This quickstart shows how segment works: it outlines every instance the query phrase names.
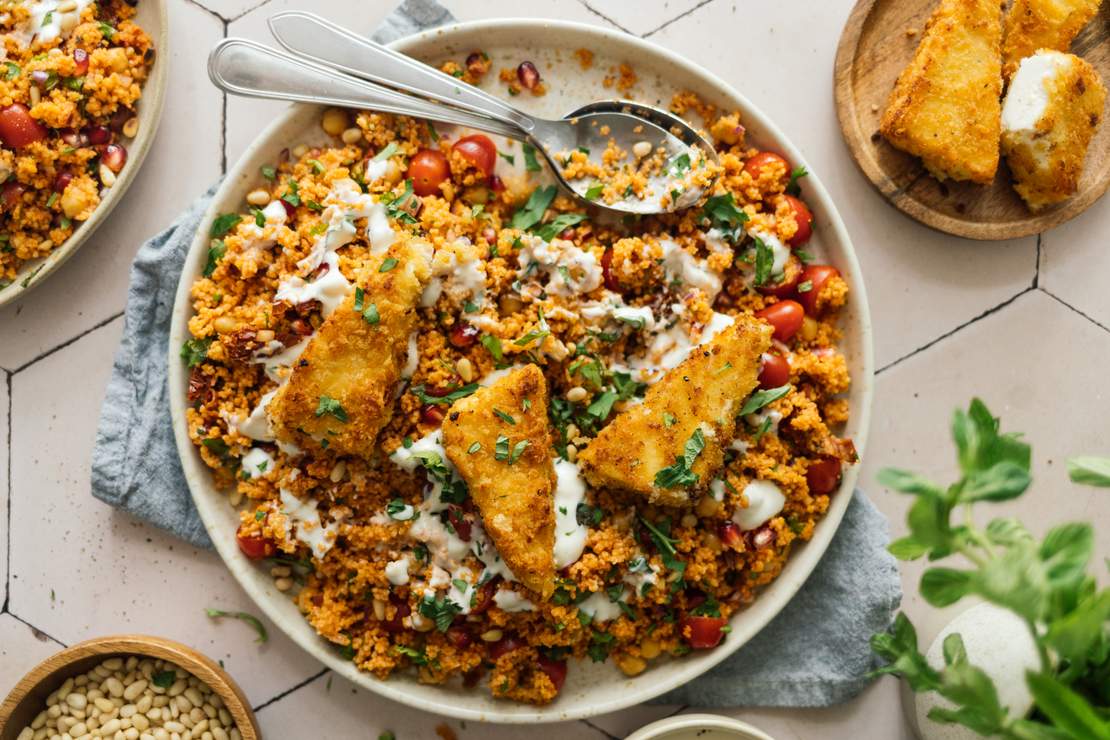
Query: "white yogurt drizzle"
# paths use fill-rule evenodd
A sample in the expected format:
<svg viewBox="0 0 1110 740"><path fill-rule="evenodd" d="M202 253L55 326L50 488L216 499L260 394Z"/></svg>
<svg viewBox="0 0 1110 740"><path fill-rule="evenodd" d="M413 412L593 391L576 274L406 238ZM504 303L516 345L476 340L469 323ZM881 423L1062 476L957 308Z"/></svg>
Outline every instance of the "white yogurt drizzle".
<svg viewBox="0 0 1110 740"><path fill-rule="evenodd" d="M520 267L517 274L522 283L528 281L541 282L546 277L543 289L549 294L567 297L588 293L600 287L603 281L603 270L594 254L583 250L568 240L555 239L548 243L537 235L527 234L520 237L521 247L517 254Z"/></svg>
<svg viewBox="0 0 1110 740"><path fill-rule="evenodd" d="M785 497L779 487L770 481L760 480L753 480L743 489L743 494L747 502L747 506L736 510L733 514L732 519L742 530L746 531L758 528L781 512L785 504Z"/></svg>
<svg viewBox="0 0 1110 740"><path fill-rule="evenodd" d="M282 511L286 518L286 537L293 536L308 546L314 558L320 559L333 547L338 530L338 522L334 521L326 525L322 523L318 510L318 502L314 499L301 500L293 492L281 487L280 492Z"/></svg>
<svg viewBox="0 0 1110 740"><path fill-rule="evenodd" d="M58 0L41 0L37 2L23 2L30 15L23 25L13 30L10 35L24 45L29 45L34 42L48 42L60 38L68 38L79 23L83 10L95 0L76 0L76 8L64 11L58 9L64 4Z"/></svg>

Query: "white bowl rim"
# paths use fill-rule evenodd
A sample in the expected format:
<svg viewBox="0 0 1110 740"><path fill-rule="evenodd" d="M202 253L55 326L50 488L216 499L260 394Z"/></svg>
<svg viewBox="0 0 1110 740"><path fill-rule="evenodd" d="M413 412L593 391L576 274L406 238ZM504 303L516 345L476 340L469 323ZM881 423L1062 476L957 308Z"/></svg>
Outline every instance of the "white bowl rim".
<svg viewBox="0 0 1110 740"><path fill-rule="evenodd" d="M0 307L15 301L43 283L86 243L119 203L137 175L152 145L161 120L167 84L169 60L169 24L166 0L142 0L155 7L159 25L155 49L156 54L152 74L143 86L139 112L140 129L128 151L127 163L106 196L88 219L79 226L68 239L44 257L25 262L9 285L0 289Z"/></svg>
<svg viewBox="0 0 1110 740"><path fill-rule="evenodd" d="M447 694L442 701L411 694L402 683L376 679L344 660L319 637L305 638L284 626L287 617L279 612L273 600L250 576L254 567L240 554L234 541L212 538L218 553L238 582L269 619L301 647L333 671L379 695L414 708L464 720L507 723L561 722L594 716L640 704L696 678L730 656L772 620L804 584L831 541L850 502L860 468L859 463L845 469L841 486L830 498L829 508L810 540L793 551L778 578L766 588L778 585L772 595L765 590L754 604L776 597L767 615L744 620L751 608L733 615L729 640L721 647L703 654L697 661L683 658L673 663L677 667L645 688L617 690L603 697L594 695L587 706L560 707L558 701L546 706L502 711L461 705ZM237 185L238 169L261 150L272 147L271 135L304 109L304 105L292 106L264 129L227 174L203 219L188 253L176 295L167 350L171 418L178 450L194 502L206 529L212 532L217 506L227 507L225 499L206 495L211 486L208 470L201 462L187 433L183 390L186 377L179 353L187 331L187 317L192 315L189 292L207 246L207 227L218 212L220 203ZM717 87L737 105L745 119L755 121L778 150L795 164L806 161L781 130L744 96L704 68L671 51L643 39L614 30L575 21L510 17L467 21L436 27L392 42L390 46L403 52L435 38L440 42L455 34L513 29L526 33L542 29L555 29L578 34L599 46L607 41L643 52ZM862 369L853 380L860 400L851 410L858 423L852 438L862 460L865 451L871 413L874 367L871 320L866 293L852 242L829 194L815 173L806 177L807 199L814 203L823 219L822 233L832 232L842 254L838 256L842 273L852 276L853 306L859 331L857 358Z"/></svg>
<svg viewBox="0 0 1110 740"><path fill-rule="evenodd" d="M731 730L744 733L751 737L746 740L773 740L773 738L763 731L742 721L719 715L704 713L696 714L682 714L664 718L651 723L637 730L627 737L626 740L655 740L666 733L684 729L692 730L713 729Z"/></svg>

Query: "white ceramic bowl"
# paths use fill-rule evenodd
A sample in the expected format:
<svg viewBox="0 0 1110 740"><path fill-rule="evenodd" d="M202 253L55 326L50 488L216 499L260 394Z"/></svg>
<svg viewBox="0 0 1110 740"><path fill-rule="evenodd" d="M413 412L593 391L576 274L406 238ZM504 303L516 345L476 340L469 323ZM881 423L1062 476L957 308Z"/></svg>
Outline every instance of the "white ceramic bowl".
<svg viewBox="0 0 1110 740"><path fill-rule="evenodd" d="M139 128L135 139L125 143L128 150L127 162L92 215L76 229L70 237L44 258L30 261L24 264L11 284L0 289L0 307L20 297L28 290L41 284L84 244L121 199L136 175L151 146L161 117L169 58L169 31L165 0L139 0L134 20L153 40L155 47L155 59L137 106Z"/></svg>
<svg viewBox="0 0 1110 740"><path fill-rule="evenodd" d="M692 679L728 657L774 617L806 580L829 543L847 507L859 466L847 469L842 486L810 542L796 549L781 574L749 608L733 617L727 641L718 648L659 663L635 678L626 677L610 664L574 663L560 697L545 708L493 700L485 688L466 690L457 685L429 686L402 672L384 682L358 670L318 636L289 599L275 589L271 578L241 555L234 541L238 518L225 493L218 490L187 435L185 420L187 374L179 357L191 310L188 289L206 261L208 225L216 213L240 210L245 193L258 183L259 166L273 161L281 148L325 139L319 127L320 108L299 105L272 122L230 172L214 200L188 256L177 295L169 348L169 387L172 421L186 476L199 512L221 556L244 588L273 622L325 665L363 687L416 708L464 719L509 722L563 721L613 711L648 700ZM531 58L543 72L551 90L544 97L519 96L512 101L542 115L559 116L590 100L614 97L601 83L612 63L632 61L640 80L632 95L646 102L667 105L674 90L691 90L726 109L739 109L752 141L779 151L797 165L806 160L759 111L734 90L702 68L645 41L605 29L570 22L508 19L465 23L430 31L397 42L394 47L427 61L461 57L478 48L494 58L494 69ZM863 453L871 405L872 360L871 327L864 288L851 243L841 220L817 175L806 177L802 190L817 219L812 248L838 267L853 289L844 314L844 349L854 381L850 396L852 417L846 433ZM594 67L583 73L570 51L583 47L596 51Z"/></svg>
<svg viewBox="0 0 1110 740"><path fill-rule="evenodd" d="M652 723L629 735L625 740L774 740L769 735L743 722L726 717L709 714L690 714L665 718Z"/></svg>

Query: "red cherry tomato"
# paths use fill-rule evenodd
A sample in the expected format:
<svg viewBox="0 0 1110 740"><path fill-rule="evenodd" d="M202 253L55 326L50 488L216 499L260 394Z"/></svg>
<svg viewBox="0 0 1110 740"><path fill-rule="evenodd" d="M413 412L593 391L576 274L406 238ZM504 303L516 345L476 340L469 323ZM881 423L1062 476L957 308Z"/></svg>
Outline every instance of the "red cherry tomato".
<svg viewBox="0 0 1110 740"><path fill-rule="evenodd" d="M469 542L471 538L472 523L465 516L463 509L454 505L450 505L447 510L447 517L450 524L454 529L459 538L465 542Z"/></svg>
<svg viewBox="0 0 1110 740"><path fill-rule="evenodd" d="M798 247L805 243L810 239L812 232L813 215L803 201L791 195L785 195L786 200L792 209L795 220L797 224L797 230L794 236L786 243L791 247Z"/></svg>
<svg viewBox="0 0 1110 740"><path fill-rule="evenodd" d="M762 362L759 374L759 384L762 389L778 388L789 383L791 369L788 360L781 355L770 353L764 353L761 358Z"/></svg>
<svg viewBox="0 0 1110 740"><path fill-rule="evenodd" d="M723 545L730 549L742 549L743 541L742 533L737 524L730 521L718 525L718 537Z"/></svg>
<svg viewBox="0 0 1110 740"><path fill-rule="evenodd" d="M450 331L448 339L451 345L457 348L464 349L473 345L478 339L480 333L478 329L470 323L463 321L457 321Z"/></svg>
<svg viewBox="0 0 1110 740"><path fill-rule="evenodd" d="M495 145L489 137L481 134L474 134L460 139L453 145L452 149L461 155L483 173L487 177L493 172L497 157L497 150Z"/></svg>
<svg viewBox="0 0 1110 740"><path fill-rule="evenodd" d="M411 608L409 604L395 597L390 597L391 604L397 608L395 614L392 619L382 621L382 628L389 633L394 634L403 632L406 628L402 619L411 615Z"/></svg>
<svg viewBox="0 0 1110 740"><path fill-rule="evenodd" d="M500 576L496 576L479 588L477 599L475 604L471 609L471 614L482 614L489 610L494 604L494 597L497 591L500 580Z"/></svg>
<svg viewBox="0 0 1110 740"><path fill-rule="evenodd" d="M763 151L757 153L747 160L743 169L754 179L758 179L761 175L764 168L776 164L780 164L782 169L783 177L788 176L790 171L789 163L780 155L776 153L767 151Z"/></svg>
<svg viewBox="0 0 1110 740"><path fill-rule="evenodd" d="M28 108L22 104L16 103L0 110L0 140L10 148L20 148L41 140L47 136L47 129L30 116Z"/></svg>
<svg viewBox="0 0 1110 740"><path fill-rule="evenodd" d="M782 280L776 284L756 287L758 291L765 295L771 295L781 298L793 297L795 291L803 271L803 265L797 257L790 255L784 265Z"/></svg>
<svg viewBox="0 0 1110 740"><path fill-rule="evenodd" d="M836 268L826 265L810 265L805 268L800 277L799 285L809 283L809 289L798 293L798 300L803 306L806 314L817 314L817 299L824 287L831 278L841 276Z"/></svg>
<svg viewBox="0 0 1110 740"><path fill-rule="evenodd" d="M440 184L449 178L450 171L446 157L439 150L422 149L415 154L410 163L405 177L412 180L414 192L420 196L438 194Z"/></svg>
<svg viewBox="0 0 1110 740"><path fill-rule="evenodd" d="M612 291L619 291L620 285L612 274L611 265L614 251L610 248L605 250L601 258L600 263L602 268L604 284L606 288Z"/></svg>
<svg viewBox="0 0 1110 740"><path fill-rule="evenodd" d="M782 300L755 313L755 317L768 322L774 327L773 337L780 341L786 342L798 331L802 324L805 313L801 304L793 300Z"/></svg>
<svg viewBox="0 0 1110 740"><path fill-rule="evenodd" d="M716 647L721 641L724 635L722 629L728 620L718 617L696 616L686 616L680 620L680 631L685 637L689 630L688 642L691 647L697 649L704 649Z"/></svg>
<svg viewBox="0 0 1110 740"><path fill-rule="evenodd" d="M257 560L273 556L276 552L276 547L274 543L268 539L258 534L247 534L242 531L242 524L237 531L236 538L239 548L244 555L250 559Z"/></svg>
<svg viewBox="0 0 1110 740"><path fill-rule="evenodd" d="M806 473L807 483L811 493L819 495L827 495L836 490L841 478L841 462L837 458L828 457L809 464Z"/></svg>
<svg viewBox="0 0 1110 740"><path fill-rule="evenodd" d="M537 659L538 666L551 680L555 688L558 693L564 685L568 669L566 660L558 661L552 660L541 655Z"/></svg>
<svg viewBox="0 0 1110 740"><path fill-rule="evenodd" d="M489 645L489 656L494 662L501 657L524 646L524 643L513 636L509 635Z"/></svg>
<svg viewBox="0 0 1110 740"><path fill-rule="evenodd" d="M17 181L13 180L4 184L0 191L0 201L2 201L4 208L9 211L13 210L21 201L22 196L26 190L26 187Z"/></svg>

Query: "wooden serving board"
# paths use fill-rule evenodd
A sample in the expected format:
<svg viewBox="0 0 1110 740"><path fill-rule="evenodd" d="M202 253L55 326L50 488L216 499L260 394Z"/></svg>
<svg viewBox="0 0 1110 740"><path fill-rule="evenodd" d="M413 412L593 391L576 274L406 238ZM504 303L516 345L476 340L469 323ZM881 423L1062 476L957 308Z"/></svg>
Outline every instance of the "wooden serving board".
<svg viewBox="0 0 1110 740"><path fill-rule="evenodd" d="M1010 174L1003 159L991 186L937 180L928 173L917 158L893 148L878 132L880 118L897 76L911 60L925 24L939 0L860 0L852 11L839 41L834 74L834 91L839 123L851 154L868 179L891 204L918 221L943 232L979 240L1000 240L1037 234L1073 218L1097 201L1110 185L1110 125L1104 120L1091 144L1078 191L1071 199L1033 215L1012 187ZM1110 87L1110 1L1073 43L1072 52L1091 63Z"/></svg>

